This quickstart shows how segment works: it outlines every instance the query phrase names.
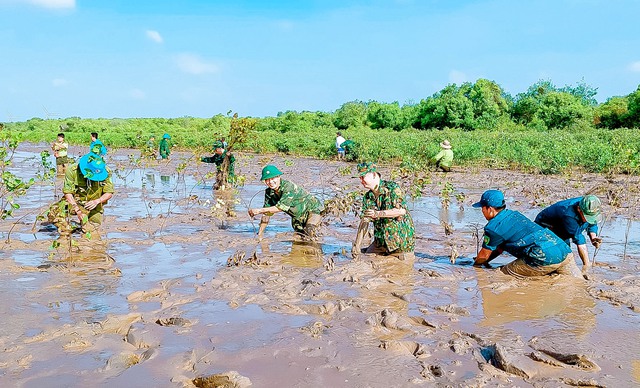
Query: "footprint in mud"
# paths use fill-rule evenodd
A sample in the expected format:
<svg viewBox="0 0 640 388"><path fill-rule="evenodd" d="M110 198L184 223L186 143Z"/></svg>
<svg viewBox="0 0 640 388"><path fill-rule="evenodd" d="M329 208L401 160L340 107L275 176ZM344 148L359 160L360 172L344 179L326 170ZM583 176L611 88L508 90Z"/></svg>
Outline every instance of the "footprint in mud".
<svg viewBox="0 0 640 388"><path fill-rule="evenodd" d="M399 353L410 354L419 359L430 357L431 355L426 346L418 342L406 341L386 340L382 340L379 346L382 349L394 351Z"/></svg>

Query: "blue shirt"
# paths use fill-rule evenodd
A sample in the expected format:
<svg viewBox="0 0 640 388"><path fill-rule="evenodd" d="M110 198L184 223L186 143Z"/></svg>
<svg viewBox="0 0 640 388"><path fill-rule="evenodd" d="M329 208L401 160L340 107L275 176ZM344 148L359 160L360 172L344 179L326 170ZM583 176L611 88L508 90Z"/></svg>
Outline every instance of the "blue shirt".
<svg viewBox="0 0 640 388"><path fill-rule="evenodd" d="M572 241L577 245L583 245L587 243L583 233L586 229L588 233L592 232L597 234L598 228L596 224L590 224L583 220L578 211L578 208L581 197L578 197L558 202L542 210L535 219L535 223L548 228L568 244Z"/></svg>
<svg viewBox="0 0 640 388"><path fill-rule="evenodd" d="M561 263L571 251L568 245L550 231L533 222L522 214L508 209L504 209L488 222L484 229L483 247L493 251L500 248L518 258L522 258L529 266L541 266Z"/></svg>

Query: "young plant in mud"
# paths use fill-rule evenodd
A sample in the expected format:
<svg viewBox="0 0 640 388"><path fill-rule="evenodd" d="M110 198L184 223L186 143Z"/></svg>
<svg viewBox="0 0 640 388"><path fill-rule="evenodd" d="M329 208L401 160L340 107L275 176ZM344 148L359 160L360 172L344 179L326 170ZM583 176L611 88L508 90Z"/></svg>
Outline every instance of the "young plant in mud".
<svg viewBox="0 0 640 388"><path fill-rule="evenodd" d="M13 211L20 208L20 204L17 202L18 198L25 195L30 187L37 181L33 178L27 180L23 180L8 170L13 164L13 158L16 150L19 144L19 140L15 137L13 137L6 132L0 130L0 219L4 220L13 216Z"/></svg>

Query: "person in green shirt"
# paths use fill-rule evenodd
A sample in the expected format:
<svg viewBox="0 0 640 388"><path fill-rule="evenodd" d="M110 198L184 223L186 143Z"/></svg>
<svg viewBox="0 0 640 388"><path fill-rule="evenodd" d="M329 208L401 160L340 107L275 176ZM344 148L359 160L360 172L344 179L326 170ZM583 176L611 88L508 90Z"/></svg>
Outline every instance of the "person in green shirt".
<svg viewBox="0 0 640 388"><path fill-rule="evenodd" d="M397 256L401 259L412 259L415 246L415 231L412 218L408 210L403 191L398 184L392 181L382 180L375 163L361 163L356 167L363 187L369 190L364 194L362 208L361 221L355 241L352 247L352 256L357 259L361 251L361 244L370 222L373 221L374 227L374 239L370 246L366 249L365 253L376 253Z"/></svg>
<svg viewBox="0 0 640 388"><path fill-rule="evenodd" d="M159 144L159 153L162 159L167 159L169 156L171 152L170 148L171 148L169 141L171 138L170 134L165 133Z"/></svg>
<svg viewBox="0 0 640 388"><path fill-rule="evenodd" d="M202 157L201 161L205 163L212 163L216 164L216 182L214 186L214 190L217 190L225 186L228 181L234 182L235 176L235 159L234 155L227 151L224 142L220 140L214 141L213 147L214 155L209 157ZM229 159L228 160L225 165L225 159Z"/></svg>
<svg viewBox="0 0 640 388"><path fill-rule="evenodd" d="M65 141L65 137L64 133L59 133L57 136L57 141L51 144L51 147L54 153L56 160L57 174L61 175L65 175L67 164L69 163L68 156L68 150L69 144Z"/></svg>
<svg viewBox="0 0 640 388"><path fill-rule="evenodd" d="M73 232L73 227L68 221L72 215L76 217L82 228L83 232L91 232L96 231L103 221L103 207L112 197L115 191L111 178L111 174L102 157L96 153L90 152L81 158L66 171L63 188L63 198L49 209L48 217L50 222L56 226L61 234L67 234Z"/></svg>
<svg viewBox="0 0 640 388"><path fill-rule="evenodd" d="M263 168L261 180L266 184L264 207L260 208L252 208L248 210L249 216L253 217L257 215L262 215L258 235L259 239L262 240L264 232L272 215L279 212L284 212L290 216L294 231L304 236L312 238L316 238L317 228L323 218L319 215L323 209L322 202L301 187L287 180L281 179L282 172L276 167L272 165L268 165Z"/></svg>
<svg viewBox="0 0 640 388"><path fill-rule="evenodd" d="M450 172L454 154L453 153L452 148L448 140L444 140L444 141L440 143L441 151L437 154L431 159L431 163L436 165L436 171L438 168L445 172Z"/></svg>

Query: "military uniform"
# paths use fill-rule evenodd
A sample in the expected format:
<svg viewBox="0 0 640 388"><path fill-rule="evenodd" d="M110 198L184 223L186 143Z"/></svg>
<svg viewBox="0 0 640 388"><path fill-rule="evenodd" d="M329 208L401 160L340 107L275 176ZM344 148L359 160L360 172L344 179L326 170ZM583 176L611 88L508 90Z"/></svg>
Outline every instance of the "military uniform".
<svg viewBox="0 0 640 388"><path fill-rule="evenodd" d="M235 155L231 154L225 149L222 154L215 154L209 157L202 157L200 161L207 163L214 163L217 167L217 171L221 171L222 165L224 159L227 154L229 155L229 177L235 177Z"/></svg>
<svg viewBox="0 0 640 388"><path fill-rule="evenodd" d="M292 219L291 224L294 230L299 233L306 234L305 227L311 214L319 215L323 209L323 205L318 199L296 184L286 180L282 179L280 185L277 191L270 188L265 189L265 195L264 208L274 206L289 215Z"/></svg>
<svg viewBox="0 0 640 388"><path fill-rule="evenodd" d="M373 220L374 228L374 241L377 246L386 248L389 253L398 252L413 252L415 245L415 231L412 218L407 208L406 203L402 189L394 182L390 181L380 180L379 193L377 199L372 191L368 191L363 198L363 204L362 213L368 209L377 210L386 210L403 208L408 211L404 216L397 218L380 218Z"/></svg>
<svg viewBox="0 0 640 388"><path fill-rule="evenodd" d="M104 181L93 181L88 179L83 176L77 163L71 166L66 172L63 189L63 194L73 194L74 198L80 207L83 207L86 202L98 199L105 193L114 193L114 187L110 175L110 170L107 169L109 175ZM61 233L66 232L72 232L72 227L68 222L69 216L74 216L77 214L70 208L65 196L60 201L53 205L49 208L48 218L58 229ZM87 219L88 225L83 225L83 230L87 227L94 229L102 223L103 215L103 204L99 204L87 214Z"/></svg>

